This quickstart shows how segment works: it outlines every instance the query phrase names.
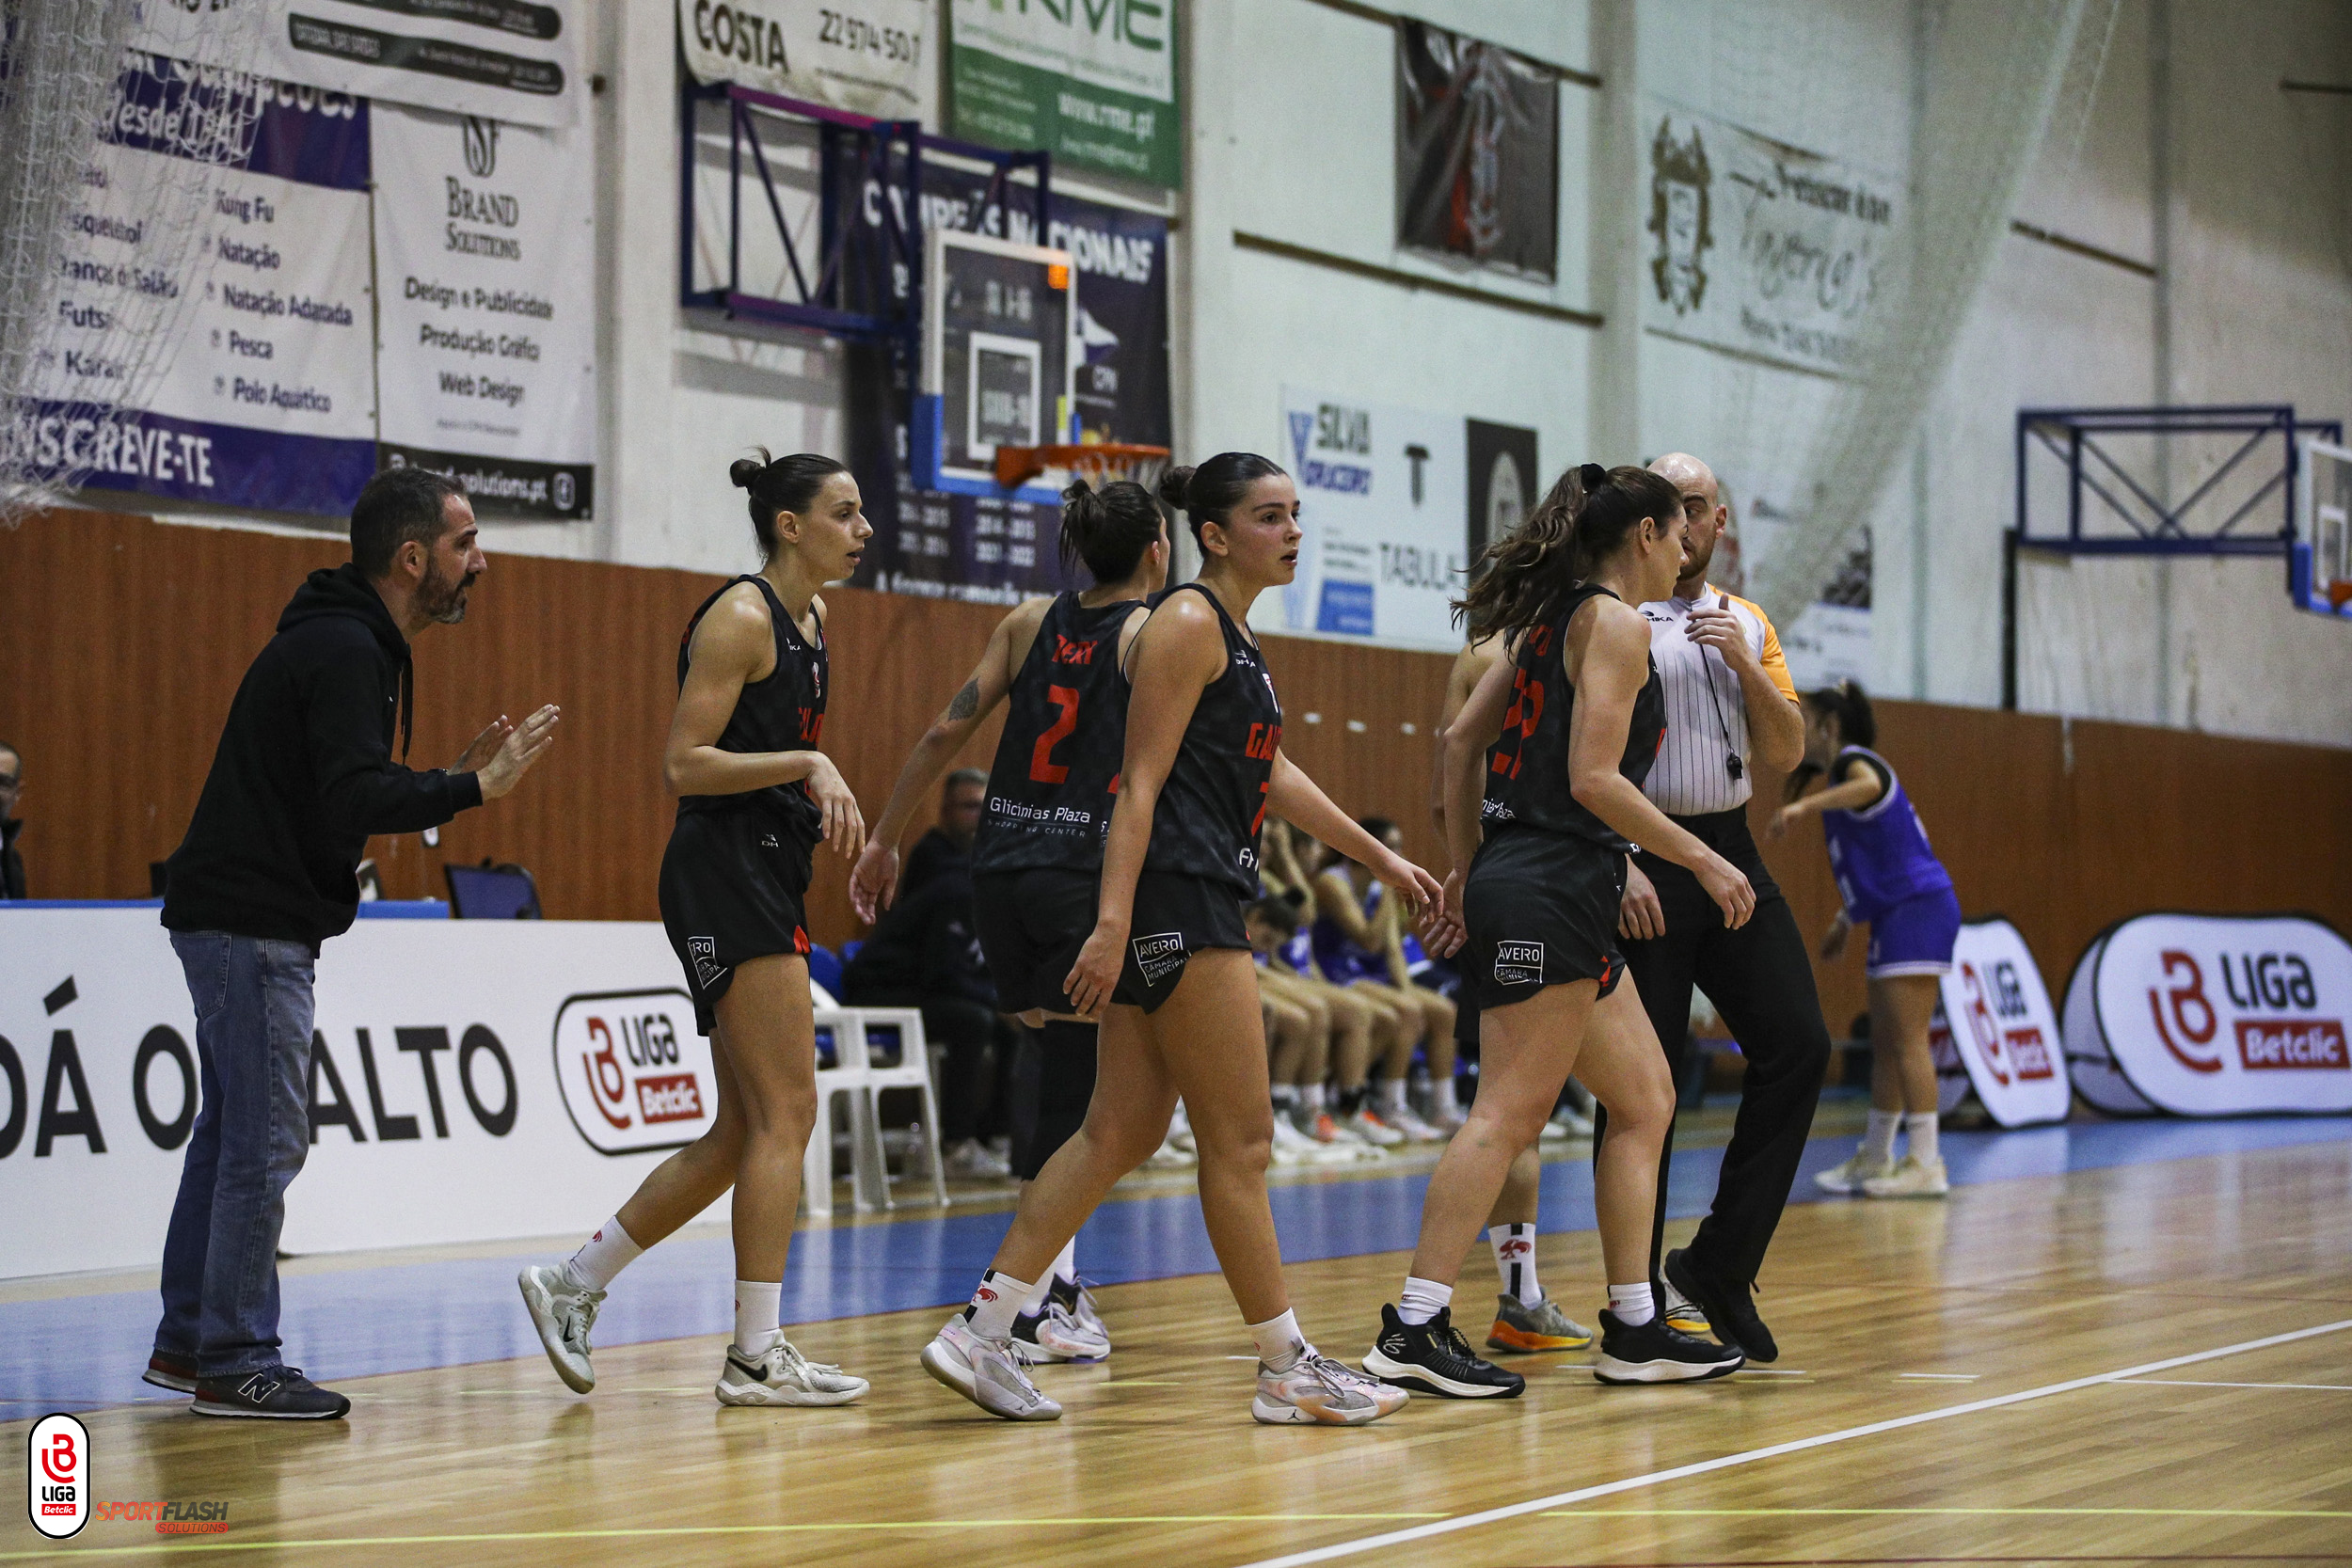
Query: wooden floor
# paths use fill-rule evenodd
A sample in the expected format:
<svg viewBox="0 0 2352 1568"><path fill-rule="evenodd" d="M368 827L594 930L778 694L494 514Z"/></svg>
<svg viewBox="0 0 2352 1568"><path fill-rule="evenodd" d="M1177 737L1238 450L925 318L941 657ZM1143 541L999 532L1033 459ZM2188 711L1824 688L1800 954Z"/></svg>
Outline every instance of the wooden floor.
<svg viewBox="0 0 2352 1568"><path fill-rule="evenodd" d="M1367 1431L1264 1429L1248 1421L1248 1345L1215 1276L1110 1288L1102 1302L1121 1348L1106 1366L1040 1373L1069 1414L1048 1427L996 1423L929 1382L913 1358L942 1315L933 1310L807 1326L796 1341L876 1381L867 1403L829 1412L722 1410L709 1398L721 1342L707 1338L600 1351L594 1398L568 1397L538 1358L353 1380L350 1421L288 1427L196 1420L167 1405L90 1413L98 1497L227 1500L230 1529L201 1539L158 1538L150 1523L94 1523L72 1544L42 1544L9 1506L0 1558L229 1551L230 1562L384 1563L1246 1564L1331 1560L1406 1563L2352 1562L2352 1146L2336 1142L1965 1187L1945 1204L1819 1204L1788 1212L1760 1298L1785 1350L1778 1369L1696 1388L1603 1389L1574 1356L1526 1361L1528 1396L1500 1406L1423 1400ZM1358 1355L1405 1259L1389 1254L1303 1265L1291 1274L1302 1321L1328 1350ZM1544 1237L1543 1272L1556 1293L1581 1307L1599 1293L1597 1243L1587 1233ZM25 1422L0 1425L13 1481ZM1476 1314L1489 1274L1473 1265L1462 1299Z"/></svg>

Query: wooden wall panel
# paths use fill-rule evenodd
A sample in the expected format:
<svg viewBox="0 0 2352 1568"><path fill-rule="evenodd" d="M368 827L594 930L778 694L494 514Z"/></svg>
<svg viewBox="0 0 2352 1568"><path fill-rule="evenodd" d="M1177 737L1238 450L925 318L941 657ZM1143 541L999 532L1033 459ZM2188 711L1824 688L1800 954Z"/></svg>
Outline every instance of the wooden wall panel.
<svg viewBox="0 0 2352 1568"><path fill-rule="evenodd" d="M2055 991L2089 938L2106 922L2145 908L2308 909L2352 927L2352 752L1890 701L1881 705L1882 746L1900 769L1970 913L2005 912L2031 942ZM72 511L36 518L0 537L0 736L24 747L27 773L25 856L39 896L142 896L149 863L167 855L183 832L236 684L303 573L344 558L341 540L161 526L143 518ZM440 864L492 856L532 865L555 917L649 919L671 813L657 764L673 701L675 642L692 608L719 580L697 574L533 558L496 557L462 626L432 629L418 640L417 765L447 762L486 719L554 700L566 709L560 742L514 797L460 817L430 851L413 835L373 844L393 895L440 894ZM1347 811L1396 818L1416 858L1438 853L1425 813L1434 721L1449 660L1440 655L1272 638L1267 657L1287 710L1285 747ZM839 590L828 595L834 687L826 743L870 815L879 813L905 752L977 658L1000 609ZM1817 826L1765 852L1811 937L1836 907ZM822 941L852 935L843 865L824 856L811 894L812 927ZM1842 964L1820 971L1834 1035L1861 1008L1860 943ZM995 744L993 723L960 760L984 766Z"/></svg>

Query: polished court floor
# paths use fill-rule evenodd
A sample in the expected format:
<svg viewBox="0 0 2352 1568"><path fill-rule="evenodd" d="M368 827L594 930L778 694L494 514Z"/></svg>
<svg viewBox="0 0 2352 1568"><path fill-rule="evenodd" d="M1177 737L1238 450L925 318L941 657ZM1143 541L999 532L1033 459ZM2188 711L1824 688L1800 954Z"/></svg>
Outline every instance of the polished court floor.
<svg viewBox="0 0 2352 1568"><path fill-rule="evenodd" d="M153 1298L117 1280L10 1286L0 1305L0 1443L13 1491L31 1416L73 1407L90 1424L99 1498L226 1501L230 1528L211 1537L160 1537L151 1522L96 1522L67 1544L45 1544L9 1507L0 1559L228 1552L231 1560L345 1563L738 1562L1443 1563L2352 1562L2352 1122L2284 1121L2091 1126L1947 1137L1961 1187L1946 1204L1805 1203L1789 1211L1762 1283L1782 1361L1702 1388L1603 1389L1577 1355L1527 1359L1528 1396L1503 1405L1422 1401L1362 1431L1264 1430L1248 1421L1249 1352L1186 1196L1163 1190L1108 1205L1081 1245L1120 1348L1106 1365L1040 1372L1069 1415L1043 1428L995 1423L924 1378L913 1356L1002 1231L1002 1212L908 1217L803 1233L786 1298L796 1343L874 1379L868 1401L838 1411L725 1411L711 1400L727 1306L724 1241L682 1237L623 1276L599 1338L597 1393L576 1400L552 1379L512 1297L513 1256L338 1260L298 1267L287 1279L289 1353L356 1399L351 1421L300 1428L198 1421L135 1380ZM1284 1185L1276 1196L1300 1318L1327 1350L1359 1354L1400 1275L1425 1177L1385 1174ZM1548 1167L1542 1266L1552 1291L1587 1317L1603 1283L1581 1161ZM1692 1152L1676 1208L1694 1211L1714 1179L1712 1151ZM1486 1303L1490 1268L1473 1258L1460 1297L1466 1321ZM1843 1157L1845 1140L1819 1140L1807 1170Z"/></svg>

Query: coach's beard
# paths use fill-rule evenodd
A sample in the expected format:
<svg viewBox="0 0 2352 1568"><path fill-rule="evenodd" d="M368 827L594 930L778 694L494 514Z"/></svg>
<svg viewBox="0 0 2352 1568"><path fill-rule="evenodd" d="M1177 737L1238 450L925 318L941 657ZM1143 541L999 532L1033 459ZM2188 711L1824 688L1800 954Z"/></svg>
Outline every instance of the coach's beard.
<svg viewBox="0 0 2352 1568"><path fill-rule="evenodd" d="M468 593L478 574L469 573L455 582L434 574L419 586L419 610L433 622L453 625L462 623L466 613Z"/></svg>

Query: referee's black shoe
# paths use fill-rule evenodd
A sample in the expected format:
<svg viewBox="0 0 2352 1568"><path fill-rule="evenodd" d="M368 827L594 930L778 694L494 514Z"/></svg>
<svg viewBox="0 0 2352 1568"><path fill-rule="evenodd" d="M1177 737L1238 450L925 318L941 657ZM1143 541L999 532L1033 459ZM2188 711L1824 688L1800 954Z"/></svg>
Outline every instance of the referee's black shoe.
<svg viewBox="0 0 2352 1568"><path fill-rule="evenodd" d="M1756 1310L1749 1287L1732 1285L1692 1260L1686 1248L1666 1253L1661 1270L1668 1285L1699 1307L1707 1315L1715 1337L1727 1347L1741 1350L1750 1361L1767 1364L1776 1361L1778 1354L1775 1339Z"/></svg>
<svg viewBox="0 0 2352 1568"><path fill-rule="evenodd" d="M1525 1378L1476 1356L1463 1335L1452 1324L1449 1308L1439 1310L1428 1323L1417 1325L1404 1323L1395 1306L1384 1303L1380 1334L1361 1363L1366 1371L1385 1383L1443 1397L1464 1399L1518 1397L1525 1387Z"/></svg>
<svg viewBox="0 0 2352 1568"><path fill-rule="evenodd" d="M1604 1309L1599 1315L1601 1344L1594 1364L1595 1378L1605 1384L1619 1385L1710 1380L1725 1376L1742 1366L1745 1358L1738 1349L1719 1345L1684 1334L1669 1325L1661 1313L1638 1326L1625 1324L1614 1313Z"/></svg>

